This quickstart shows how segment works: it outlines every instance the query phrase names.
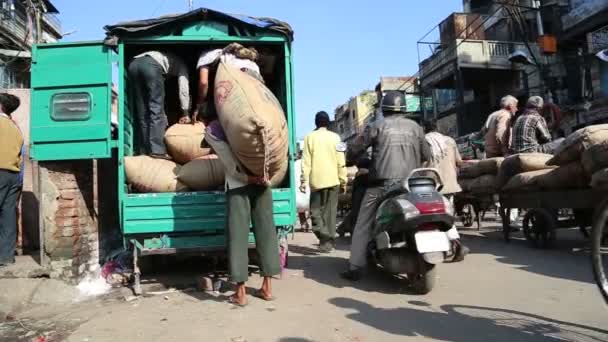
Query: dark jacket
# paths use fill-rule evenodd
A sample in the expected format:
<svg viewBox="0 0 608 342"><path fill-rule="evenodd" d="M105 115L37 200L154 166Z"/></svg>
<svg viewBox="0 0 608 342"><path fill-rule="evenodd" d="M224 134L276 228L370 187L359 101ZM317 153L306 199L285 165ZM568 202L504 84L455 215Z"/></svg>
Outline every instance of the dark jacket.
<svg viewBox="0 0 608 342"><path fill-rule="evenodd" d="M365 128L363 135L359 136L349 150L349 155L356 156L363 154L368 147L372 146L372 164L370 170L370 182L403 179L408 176L413 169L420 168L423 162L428 160L430 155L430 149L426 141L423 129L414 121L406 118L402 115L389 115Z"/></svg>

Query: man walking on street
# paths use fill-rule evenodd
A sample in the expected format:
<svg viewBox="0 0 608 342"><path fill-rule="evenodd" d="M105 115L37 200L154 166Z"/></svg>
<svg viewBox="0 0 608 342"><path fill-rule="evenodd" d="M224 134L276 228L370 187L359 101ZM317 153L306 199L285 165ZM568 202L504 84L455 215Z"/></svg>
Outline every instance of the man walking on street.
<svg viewBox="0 0 608 342"><path fill-rule="evenodd" d="M564 139L559 139L552 141L552 137L549 131L546 121L540 114L544 104L543 99L539 96L531 96L528 101L524 113L517 119L513 128L513 153L532 153L536 152L540 153L553 154L555 150Z"/></svg>
<svg viewBox="0 0 608 342"><path fill-rule="evenodd" d="M354 157L364 154L368 147L372 147L372 162L370 170L368 188L363 199L352 238L349 270L341 274L343 278L353 281L359 280L363 270L367 263L367 248L371 238L371 231L377 208L384 194L395 184L400 182L430 157L430 150L425 138L424 130L415 122L405 117L406 103L404 94L397 91L389 91L384 97L381 105L384 119L375 122L366 128L362 136L358 137L356 142L348 153Z"/></svg>
<svg viewBox="0 0 608 342"><path fill-rule="evenodd" d="M491 114L487 119L482 131L485 132L485 148L486 158L490 158L503 156L507 156L509 152L511 140L511 122L513 115L517 112L518 106L518 100L509 94L501 99L501 109Z"/></svg>
<svg viewBox="0 0 608 342"><path fill-rule="evenodd" d="M345 157L344 153L346 149L339 136L327 129L330 122L329 115L321 110L315 117L316 130L308 135L304 141L302 164L302 171L300 191L305 192L308 185L311 191L310 198L310 207L313 231L319 240L319 250L323 253L328 253L332 251L335 243L338 196L340 190L345 192L347 181L347 171L345 165Z"/></svg>
<svg viewBox="0 0 608 342"><path fill-rule="evenodd" d="M20 100L16 96L5 93L0 93L0 267L12 264L16 261L14 259L16 244L17 225L16 210L17 202L21 186L19 182L21 165L23 140L20 130L12 120L10 115L20 106Z"/></svg>

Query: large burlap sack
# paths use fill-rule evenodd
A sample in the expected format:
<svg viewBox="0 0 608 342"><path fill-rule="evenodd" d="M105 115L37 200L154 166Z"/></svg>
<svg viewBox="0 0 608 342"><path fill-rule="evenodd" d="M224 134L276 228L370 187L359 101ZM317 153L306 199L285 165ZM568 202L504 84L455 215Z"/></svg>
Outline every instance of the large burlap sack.
<svg viewBox="0 0 608 342"><path fill-rule="evenodd" d="M591 179L591 183L590 184L592 188L597 189L607 189L608 191L608 169L605 168L598 171L594 173Z"/></svg>
<svg viewBox="0 0 608 342"><path fill-rule="evenodd" d="M472 180L470 187L470 192L476 194L492 194L496 193L498 189L497 184L497 176L492 174L484 174Z"/></svg>
<svg viewBox="0 0 608 342"><path fill-rule="evenodd" d="M497 157L495 158L490 158L474 162L468 162L461 168L459 173L460 177L470 179L477 178L483 175L497 175L499 170L500 166L504 159L503 157Z"/></svg>
<svg viewBox="0 0 608 342"><path fill-rule="evenodd" d="M501 187L507 183L513 176L522 173L533 171L556 168L554 166L545 165L553 156L549 154L535 153L523 153L521 154L512 155L504 159L500 167L498 174L498 179L499 187Z"/></svg>
<svg viewBox="0 0 608 342"><path fill-rule="evenodd" d="M585 171L589 176L600 170L608 167L608 142L604 142L599 144L593 145L584 151L581 158L581 162Z"/></svg>
<svg viewBox="0 0 608 342"><path fill-rule="evenodd" d="M553 190L586 187L589 182L588 178L584 171L581 163L577 162L574 162L551 170L550 171L538 177L537 181L540 188L544 190Z"/></svg>
<svg viewBox="0 0 608 342"><path fill-rule="evenodd" d="M299 189L299 185L301 181L301 167L302 159L295 161L294 165L295 169L295 175L296 189L297 187L296 194L296 207L298 212L307 212L310 208L310 189L307 185L306 189L306 193L302 193Z"/></svg>
<svg viewBox="0 0 608 342"><path fill-rule="evenodd" d="M288 129L285 114L278 100L268 88L258 80L247 74L222 62L219 64L215 82L215 104L219 119L231 147L237 158L252 174L272 179L276 173L281 171L288 154Z"/></svg>
<svg viewBox="0 0 608 342"><path fill-rule="evenodd" d="M553 158L547 163L550 165L565 165L572 162L580 160L582 153L591 146L604 143L608 143L608 124L604 124L600 125L595 125L586 127L575 132L568 136L560 145L557 149Z"/></svg>
<svg viewBox="0 0 608 342"><path fill-rule="evenodd" d="M133 186L138 192L149 193L181 192L188 190L187 186L177 180L177 175L180 171L181 167L172 161L152 158L148 156L137 156L133 157L125 157L124 160L125 171L127 182Z"/></svg>
<svg viewBox="0 0 608 342"><path fill-rule="evenodd" d="M208 155L189 162L183 166L181 168L177 176L179 181L188 186L190 189L198 191L212 190L220 188L225 182L225 170L221 162L216 155Z"/></svg>
<svg viewBox="0 0 608 342"><path fill-rule="evenodd" d="M541 170L531 171L517 174L510 178L510 180L502 187L502 191L508 192L512 192L531 191L540 189L538 182L539 177L548 173L552 170L550 169L543 169Z"/></svg>
<svg viewBox="0 0 608 342"><path fill-rule="evenodd" d="M185 164L193 160L206 155L209 154L210 150L206 148L201 148L201 143L204 139L205 127L203 123L198 122L194 124L176 124L168 128L164 138L168 153L178 164Z"/></svg>

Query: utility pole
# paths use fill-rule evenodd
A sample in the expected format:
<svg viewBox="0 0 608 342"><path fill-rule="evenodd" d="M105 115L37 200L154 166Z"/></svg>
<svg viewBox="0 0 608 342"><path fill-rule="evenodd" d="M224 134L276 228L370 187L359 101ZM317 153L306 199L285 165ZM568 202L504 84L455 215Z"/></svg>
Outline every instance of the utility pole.
<svg viewBox="0 0 608 342"><path fill-rule="evenodd" d="M189 0L189 10L192 11L194 6L193 5L193 0Z"/></svg>

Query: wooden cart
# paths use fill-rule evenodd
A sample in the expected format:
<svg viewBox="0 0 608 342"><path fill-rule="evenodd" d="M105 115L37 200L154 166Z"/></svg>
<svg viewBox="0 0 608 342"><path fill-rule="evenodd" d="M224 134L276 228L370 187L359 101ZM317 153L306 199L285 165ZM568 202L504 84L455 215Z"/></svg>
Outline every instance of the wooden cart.
<svg viewBox="0 0 608 342"><path fill-rule="evenodd" d="M595 211L608 196L605 191L594 190L586 187L586 189L579 189L552 191L509 192L500 194L499 199L501 206L499 211L503 224L503 230L505 241L510 241L511 225L508 213L510 209L522 209L527 211L523 220L523 232L525 237L533 246L543 248L550 247L556 236L556 230L560 228L569 228L577 225L584 236L588 237L587 227L591 226ZM570 209L573 213L569 218L563 219L559 212Z"/></svg>

